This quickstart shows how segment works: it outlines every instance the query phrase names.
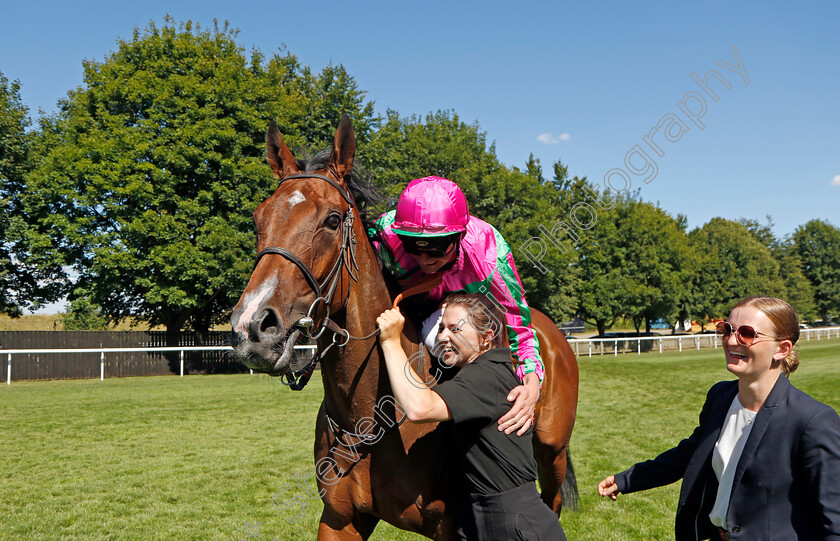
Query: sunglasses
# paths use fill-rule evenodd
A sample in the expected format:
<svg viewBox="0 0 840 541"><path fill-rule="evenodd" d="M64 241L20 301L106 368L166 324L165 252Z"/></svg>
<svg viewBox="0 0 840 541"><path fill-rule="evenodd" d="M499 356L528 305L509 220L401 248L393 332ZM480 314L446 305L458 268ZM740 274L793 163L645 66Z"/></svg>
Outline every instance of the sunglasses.
<svg viewBox="0 0 840 541"><path fill-rule="evenodd" d="M457 244L458 238L447 237L433 238L429 239L412 237L401 236L403 247L408 254L414 255L425 254L430 257L435 258L443 257L451 253Z"/></svg>
<svg viewBox="0 0 840 541"><path fill-rule="evenodd" d="M424 249L417 247L406 248L406 252L412 255L420 255L421 253L433 258L440 258L445 256L451 253L454 247L454 243L445 249L429 248Z"/></svg>
<svg viewBox="0 0 840 541"><path fill-rule="evenodd" d="M739 344L748 347L756 343L768 340L755 340L759 336L767 336L771 340L778 341L779 339L767 334L755 330L752 326L744 325L737 328L733 327L730 323L723 321L716 324L716 334L724 342L728 340L730 336L734 333Z"/></svg>

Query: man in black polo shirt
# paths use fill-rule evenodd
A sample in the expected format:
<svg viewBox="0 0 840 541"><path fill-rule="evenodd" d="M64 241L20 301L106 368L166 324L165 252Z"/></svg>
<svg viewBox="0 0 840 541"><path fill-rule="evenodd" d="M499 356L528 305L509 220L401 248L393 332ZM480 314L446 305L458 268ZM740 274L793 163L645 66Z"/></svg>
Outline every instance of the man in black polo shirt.
<svg viewBox="0 0 840 541"><path fill-rule="evenodd" d="M476 294L454 293L447 298L439 332L444 364L461 368L453 378L431 389L417 386L418 376L413 383L404 375L407 359L400 342L404 319L399 310L388 310L379 317L380 339L395 397L412 422L451 421L450 429L457 448L462 474L462 498L458 507L459 536L463 539L494 540L510 539L545 540L565 540L565 535L555 514L541 500L535 486L537 469L532 449L531 427L522 437L500 431L496 420L511 408L506 396L520 383L511 366L510 350L505 345L505 334L493 329L504 329L502 316L486 297Z"/></svg>

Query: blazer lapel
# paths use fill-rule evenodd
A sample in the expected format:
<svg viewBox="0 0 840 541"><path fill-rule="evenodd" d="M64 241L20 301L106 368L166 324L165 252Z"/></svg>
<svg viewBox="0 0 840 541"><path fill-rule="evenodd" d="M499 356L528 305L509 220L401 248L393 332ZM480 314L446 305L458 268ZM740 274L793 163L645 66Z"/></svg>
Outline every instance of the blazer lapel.
<svg viewBox="0 0 840 541"><path fill-rule="evenodd" d="M773 416L778 410L779 405L782 399L786 394L791 385L787 378L783 375L780 375L777 381L754 420L753 425L740 457L733 480L733 487L738 486L745 470L753 460L757 448L761 442Z"/></svg>
<svg viewBox="0 0 840 541"><path fill-rule="evenodd" d="M695 480L707 463L717 441L727 412L734 398L738 391L737 381L732 381L732 387L724 388L720 394L713 398L713 408L709 416L707 423L709 429L703 437L694 453L694 457L702 457L704 460L691 460L685 472L683 486L692 486Z"/></svg>

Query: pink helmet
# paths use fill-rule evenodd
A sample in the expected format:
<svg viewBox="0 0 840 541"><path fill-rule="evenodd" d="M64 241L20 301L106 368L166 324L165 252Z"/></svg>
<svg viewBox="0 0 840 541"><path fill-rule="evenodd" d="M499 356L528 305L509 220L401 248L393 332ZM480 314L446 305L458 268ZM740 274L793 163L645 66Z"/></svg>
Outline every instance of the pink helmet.
<svg viewBox="0 0 840 541"><path fill-rule="evenodd" d="M442 236L465 231L469 218L469 208L462 191L454 182L440 177L431 176L411 181L402 193L397 204L395 220L391 228L396 234L411 236Z"/></svg>

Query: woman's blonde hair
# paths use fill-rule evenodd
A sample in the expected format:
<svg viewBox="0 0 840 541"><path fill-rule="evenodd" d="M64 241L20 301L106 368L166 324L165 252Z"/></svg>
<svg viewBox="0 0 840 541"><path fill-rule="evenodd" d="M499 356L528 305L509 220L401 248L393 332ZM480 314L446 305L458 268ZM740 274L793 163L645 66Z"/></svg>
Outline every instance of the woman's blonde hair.
<svg viewBox="0 0 840 541"><path fill-rule="evenodd" d="M774 328L774 338L781 340L790 340L794 345L786 356L781 362L781 368L785 376L789 376L799 365L797 342L800 334L799 321L794 309L785 301L774 297L760 296L756 296L741 299L733 308L748 306L756 309L763 313L770 321Z"/></svg>

